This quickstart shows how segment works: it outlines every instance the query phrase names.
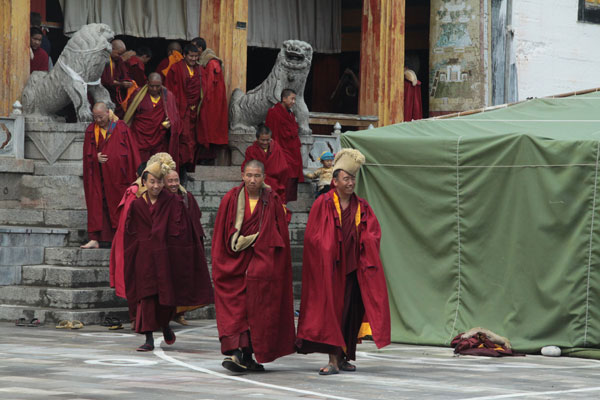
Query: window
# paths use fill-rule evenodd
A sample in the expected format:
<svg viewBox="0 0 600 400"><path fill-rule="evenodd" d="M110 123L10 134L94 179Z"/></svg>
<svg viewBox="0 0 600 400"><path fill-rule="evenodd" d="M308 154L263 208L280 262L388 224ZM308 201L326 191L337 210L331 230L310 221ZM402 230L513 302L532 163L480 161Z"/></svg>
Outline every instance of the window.
<svg viewBox="0 0 600 400"><path fill-rule="evenodd" d="M600 0L579 0L578 21L592 23L600 24Z"/></svg>

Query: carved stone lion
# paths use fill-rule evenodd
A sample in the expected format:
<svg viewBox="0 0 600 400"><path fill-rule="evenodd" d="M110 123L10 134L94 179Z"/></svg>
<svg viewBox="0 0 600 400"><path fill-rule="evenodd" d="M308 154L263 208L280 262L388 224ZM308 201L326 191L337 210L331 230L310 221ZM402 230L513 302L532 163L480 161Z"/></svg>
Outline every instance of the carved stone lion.
<svg viewBox="0 0 600 400"><path fill-rule="evenodd" d="M245 150L255 139L255 127L264 121L269 108L278 103L283 89L290 88L296 92L296 103L293 110L299 125L299 135L303 146L302 151L305 166L309 147L312 143L311 130L309 126L309 111L304 100L304 89L311 65L313 50L311 45L305 42L296 40L287 40L283 44L271 73L260 85L244 94L242 90L236 88L231 96L229 113L230 123L229 145L232 149L232 161L234 165L239 165L243 162Z"/></svg>
<svg viewBox="0 0 600 400"><path fill-rule="evenodd" d="M115 105L111 102L109 93L100 83L100 78L112 51L111 41L114 37L114 32L107 24L90 24L84 26L74 34L65 47L51 72L33 71L22 94L22 101L24 112L28 114L39 114L45 116L51 116L72 102L76 110L78 121L92 121L92 115L88 100L88 92L95 102L104 102L113 110Z"/></svg>

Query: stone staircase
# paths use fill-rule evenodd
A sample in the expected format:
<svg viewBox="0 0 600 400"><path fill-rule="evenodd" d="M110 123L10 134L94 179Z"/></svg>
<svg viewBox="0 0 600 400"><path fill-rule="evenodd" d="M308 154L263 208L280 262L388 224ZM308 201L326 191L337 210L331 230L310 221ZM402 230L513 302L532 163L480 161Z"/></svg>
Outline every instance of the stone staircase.
<svg viewBox="0 0 600 400"><path fill-rule="evenodd" d="M107 316L116 316L124 320L128 319L125 301L117 297L109 286L108 267L109 249L82 250L77 247L86 240L87 213L84 201L81 160L84 124L63 124L26 118L25 158L14 167L0 158L0 320L9 321L21 318L29 319L38 318L43 322L52 323L66 319L77 319L86 324L98 324ZM196 197L203 214L202 223L207 235L205 246L209 267L212 229L221 199L227 191L241 182L240 167L218 167L198 166L186 188ZM311 184L301 184L299 188L299 200L288 205L293 214L289 228L291 240L295 297L299 298L300 292L302 247L304 229L313 199L313 188ZM214 307L210 306L186 313L186 318L214 318Z"/></svg>

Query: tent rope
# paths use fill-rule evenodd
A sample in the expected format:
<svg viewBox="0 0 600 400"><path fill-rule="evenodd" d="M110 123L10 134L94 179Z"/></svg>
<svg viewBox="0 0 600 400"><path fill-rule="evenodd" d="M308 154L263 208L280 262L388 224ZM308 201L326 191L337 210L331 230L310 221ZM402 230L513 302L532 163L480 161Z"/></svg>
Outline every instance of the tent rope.
<svg viewBox="0 0 600 400"><path fill-rule="evenodd" d="M459 166L460 142L463 136L459 136L457 141L456 148L456 198L457 232L458 258L458 274L457 297L457 304L453 323L452 327L450 341L455 336L454 331L455 333L456 324L460 305L461 285L461 242L460 219L460 178L459 174L460 170Z"/></svg>
<svg viewBox="0 0 600 400"><path fill-rule="evenodd" d="M583 346L585 347L587 344L587 336L589 321L589 300L590 286L591 272L592 250L593 237L594 223L596 204L597 182L598 176L598 166L600 155L600 142L598 142L597 148L595 173L594 184L593 198L592 205L590 235L588 257L588 263L586 295L586 303L585 322L584 335Z"/></svg>

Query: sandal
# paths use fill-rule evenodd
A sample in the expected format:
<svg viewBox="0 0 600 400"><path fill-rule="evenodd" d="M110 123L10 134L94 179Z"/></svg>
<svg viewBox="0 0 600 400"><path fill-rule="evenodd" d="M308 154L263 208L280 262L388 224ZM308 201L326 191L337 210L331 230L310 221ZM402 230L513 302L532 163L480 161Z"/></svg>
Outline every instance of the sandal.
<svg viewBox="0 0 600 400"><path fill-rule="evenodd" d="M242 363L236 355L234 355L230 357L226 357L222 363L222 366L226 369L233 372L246 372L248 369L248 367Z"/></svg>
<svg viewBox="0 0 600 400"><path fill-rule="evenodd" d="M341 363L340 370L348 372L352 372L356 371L356 366L352 364L345 360Z"/></svg>
<svg viewBox="0 0 600 400"><path fill-rule="evenodd" d="M163 331L163 336L166 344L168 345L172 345L176 340L176 336L172 329L169 327L164 330Z"/></svg>
<svg viewBox="0 0 600 400"><path fill-rule="evenodd" d="M72 327L72 322L67 320L62 320L56 325L56 329L71 329Z"/></svg>
<svg viewBox="0 0 600 400"><path fill-rule="evenodd" d="M41 321L37 318L33 318L27 325L27 327L39 327L41 325Z"/></svg>
<svg viewBox="0 0 600 400"><path fill-rule="evenodd" d="M27 320L24 318L19 318L19 319L15 321L15 326L27 326Z"/></svg>
<svg viewBox="0 0 600 400"><path fill-rule="evenodd" d="M330 375L337 374L340 372L339 371L338 367L332 364L327 364L326 366L322 367L319 371L319 375Z"/></svg>
<svg viewBox="0 0 600 400"><path fill-rule="evenodd" d="M148 343L144 343L144 344L137 348L136 351L141 352L146 352L153 351L154 349L154 345Z"/></svg>
<svg viewBox="0 0 600 400"><path fill-rule="evenodd" d="M81 321L75 320L73 320L71 324L71 329L80 329L84 327L84 325Z"/></svg>
<svg viewBox="0 0 600 400"><path fill-rule="evenodd" d="M110 330L115 330L124 329L121 323L120 322L116 325L113 325L108 328Z"/></svg>
<svg viewBox="0 0 600 400"><path fill-rule="evenodd" d="M104 321L101 324L101 326L110 327L116 325L115 320L119 321L118 320L118 318L109 317L105 317Z"/></svg>

